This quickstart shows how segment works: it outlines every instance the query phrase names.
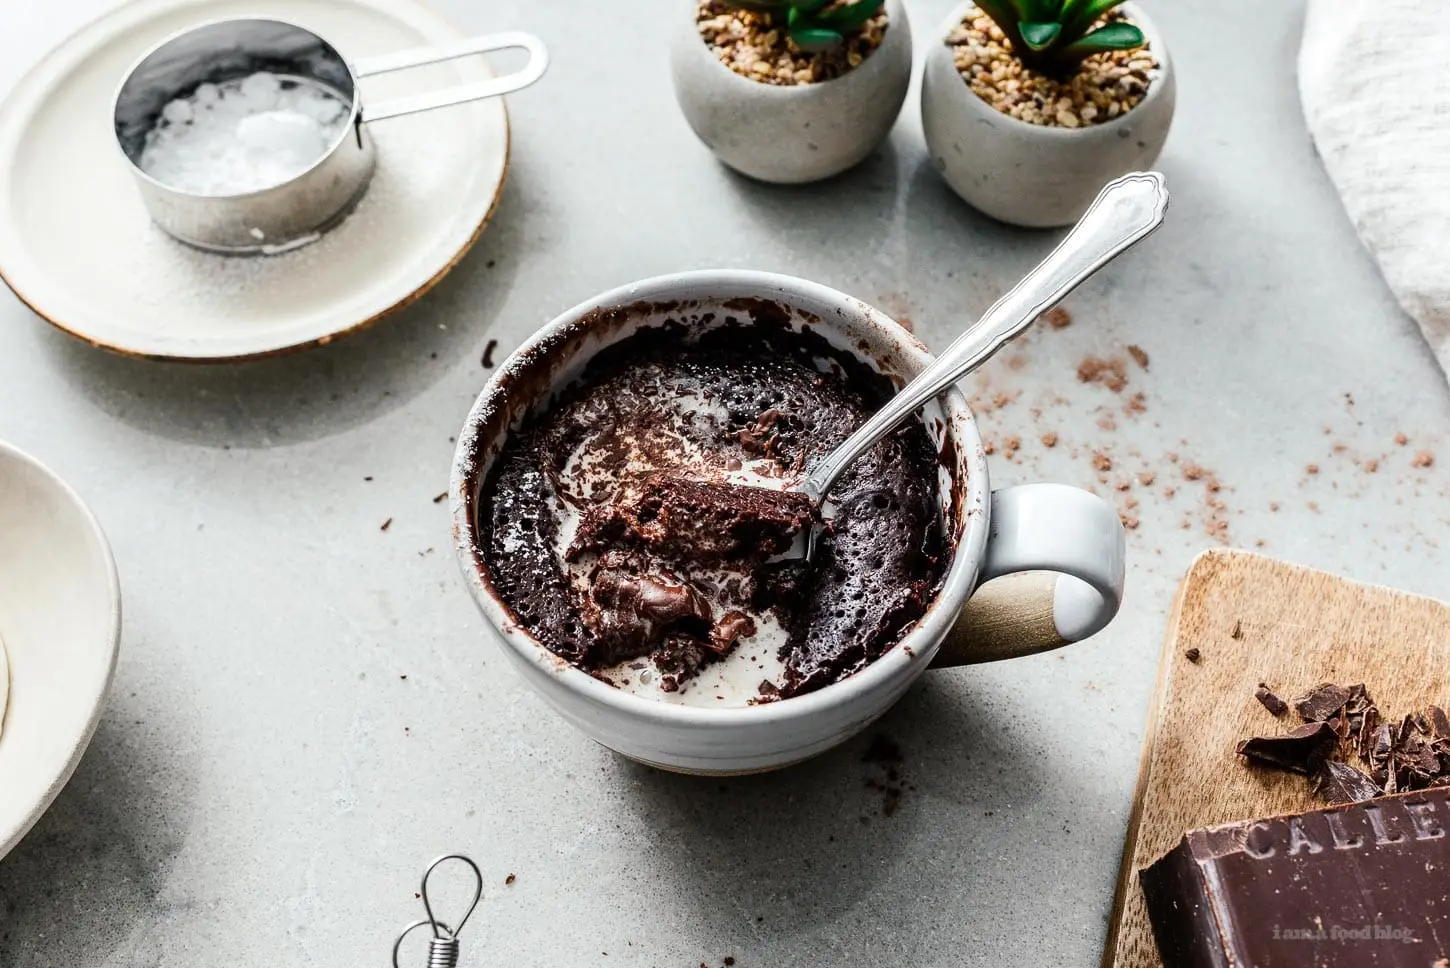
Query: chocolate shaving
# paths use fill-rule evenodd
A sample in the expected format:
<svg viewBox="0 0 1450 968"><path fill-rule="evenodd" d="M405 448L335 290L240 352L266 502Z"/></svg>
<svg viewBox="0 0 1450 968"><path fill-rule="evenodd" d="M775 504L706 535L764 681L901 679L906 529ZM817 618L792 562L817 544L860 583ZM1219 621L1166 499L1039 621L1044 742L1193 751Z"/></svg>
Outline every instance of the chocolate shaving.
<svg viewBox="0 0 1450 968"><path fill-rule="evenodd" d="M1240 743L1236 752L1254 764L1312 776L1322 766L1338 742L1338 734L1326 723L1310 723L1293 729L1283 735L1254 737Z"/></svg>
<svg viewBox="0 0 1450 968"><path fill-rule="evenodd" d="M1350 688L1326 683L1315 687L1310 693L1294 701L1294 708L1306 723L1325 722L1337 714L1349 702L1351 695Z"/></svg>
<svg viewBox="0 0 1450 968"><path fill-rule="evenodd" d="M1354 767L1339 761L1328 760L1315 778L1315 790L1330 804L1334 805L1361 802L1380 796L1382 792L1381 787L1370 777Z"/></svg>
<svg viewBox="0 0 1450 968"><path fill-rule="evenodd" d="M1426 711L1426 717L1430 723L1431 729L1437 739L1443 742L1450 743L1450 718L1440 706L1429 706Z"/></svg>
<svg viewBox="0 0 1450 968"><path fill-rule="evenodd" d="M1255 737L1240 744L1238 751L1253 763L1311 775L1315 792L1333 804L1352 803L1400 792L1450 786L1450 719L1439 705L1386 722L1364 684L1340 685L1322 682L1292 704L1307 724L1279 737ZM1254 696L1272 712L1280 701L1263 682ZM1356 758L1363 768L1350 764Z"/></svg>
<svg viewBox="0 0 1450 968"><path fill-rule="evenodd" d="M1255 698L1275 717L1283 715L1289 708L1287 703L1268 688L1266 684L1261 682L1255 692Z"/></svg>

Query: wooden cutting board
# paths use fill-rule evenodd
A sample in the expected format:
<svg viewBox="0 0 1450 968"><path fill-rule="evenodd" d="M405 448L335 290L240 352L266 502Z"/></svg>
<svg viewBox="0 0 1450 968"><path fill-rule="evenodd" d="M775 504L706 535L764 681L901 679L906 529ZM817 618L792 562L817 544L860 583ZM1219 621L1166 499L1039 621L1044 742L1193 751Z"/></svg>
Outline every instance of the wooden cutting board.
<svg viewBox="0 0 1450 968"><path fill-rule="evenodd" d="M1187 829L1322 806L1300 776L1243 767L1234 753L1238 741L1251 735L1276 733L1301 722L1292 710L1276 720L1253 697L1261 680L1289 701L1319 682L1363 683L1389 718L1450 701L1450 604L1381 587L1367 585L1246 552L1217 549L1200 555L1181 584L1170 619L1149 721L1102 968L1160 968L1136 873L1171 849ZM1186 651L1199 649L1199 662L1188 661Z"/></svg>

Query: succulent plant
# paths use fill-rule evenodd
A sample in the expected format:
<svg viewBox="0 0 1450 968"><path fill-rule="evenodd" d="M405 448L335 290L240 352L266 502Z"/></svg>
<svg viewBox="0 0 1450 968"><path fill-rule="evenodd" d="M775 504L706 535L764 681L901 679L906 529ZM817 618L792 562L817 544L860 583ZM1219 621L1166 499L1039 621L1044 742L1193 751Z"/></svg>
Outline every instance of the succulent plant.
<svg viewBox="0 0 1450 968"><path fill-rule="evenodd" d="M995 22L1006 36L1019 59L1028 67L1050 75L1063 76L1075 73L1084 58L1100 52L1135 49L1144 45L1145 37L1135 25L1120 21L1094 26L1125 0L974 0L978 8Z"/></svg>
<svg viewBox="0 0 1450 968"><path fill-rule="evenodd" d="M831 0L725 0L728 4L737 8L772 14L784 23L789 37L798 47L808 52L820 52L833 49L844 43L846 35L859 29L882 8L885 0L857 0L853 3L842 3Z"/></svg>

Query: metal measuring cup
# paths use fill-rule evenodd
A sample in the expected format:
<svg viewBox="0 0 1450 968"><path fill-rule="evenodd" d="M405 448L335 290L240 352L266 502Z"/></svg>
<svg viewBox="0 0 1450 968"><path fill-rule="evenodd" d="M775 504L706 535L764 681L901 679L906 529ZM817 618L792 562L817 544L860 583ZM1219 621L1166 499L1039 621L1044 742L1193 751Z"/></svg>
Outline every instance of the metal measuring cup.
<svg viewBox="0 0 1450 968"><path fill-rule="evenodd" d="M196 247L222 253L275 253L307 243L345 218L363 195L375 166L375 150L366 125L386 119L510 93L536 82L547 69L548 54L540 40L522 31L468 38L436 47L414 48L350 63L328 42L312 31L287 21L257 18L218 20L182 31L156 44L134 64L118 90L113 111L115 136L138 184L150 216L167 234ZM271 187L235 194L200 194L172 187L144 172L139 165L146 138L167 102L194 91L201 83L219 83L261 71L322 85L350 109L348 124L320 158L302 173ZM504 76L395 99L364 108L357 82L361 78L506 48L527 49L530 59L522 70Z"/></svg>

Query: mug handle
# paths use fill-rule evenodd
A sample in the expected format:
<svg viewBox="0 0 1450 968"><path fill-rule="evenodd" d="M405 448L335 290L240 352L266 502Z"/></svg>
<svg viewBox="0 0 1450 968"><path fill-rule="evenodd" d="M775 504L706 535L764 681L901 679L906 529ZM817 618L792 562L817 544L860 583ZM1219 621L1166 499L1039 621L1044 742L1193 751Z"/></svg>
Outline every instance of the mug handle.
<svg viewBox="0 0 1450 968"><path fill-rule="evenodd" d="M521 70L504 76L430 92L387 100L373 107L364 106L361 120L367 123L510 93L528 86L540 79L548 67L549 57L542 41L530 34L519 31L468 38L435 47L418 47L365 59L351 64L349 68L356 79L450 60L500 49L521 48L529 52L529 60Z"/></svg>
<svg viewBox="0 0 1450 968"><path fill-rule="evenodd" d="M1120 610L1125 578L1125 530L1113 505L1082 489L1060 484L1039 483L1001 489L992 494L987 549L977 588L942 643L932 663L933 668L965 665L1035 654L1085 639L1104 628Z"/></svg>

